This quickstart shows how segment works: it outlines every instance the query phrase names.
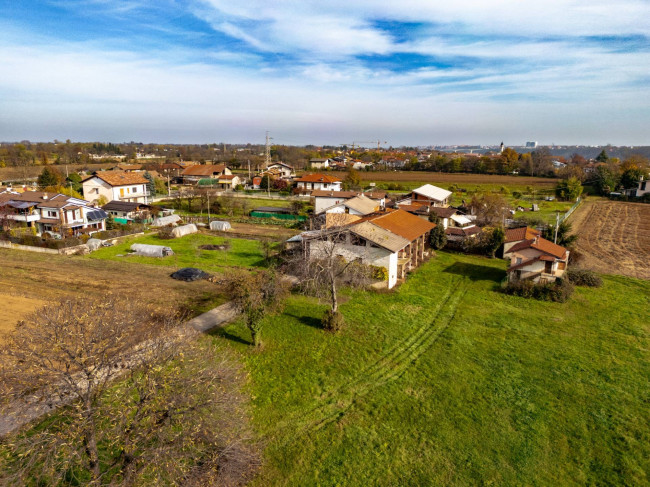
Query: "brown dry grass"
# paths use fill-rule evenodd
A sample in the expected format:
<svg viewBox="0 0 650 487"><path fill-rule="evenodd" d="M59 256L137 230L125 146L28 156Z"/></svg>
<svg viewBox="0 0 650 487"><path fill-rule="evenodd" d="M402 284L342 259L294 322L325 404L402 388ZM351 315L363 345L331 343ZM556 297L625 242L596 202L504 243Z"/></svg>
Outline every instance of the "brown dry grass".
<svg viewBox="0 0 650 487"><path fill-rule="evenodd" d="M542 178L522 176L454 173L446 173L415 171L389 171L383 172L379 171L366 173L362 171L360 173L362 180L367 181L411 182L456 184L478 184L532 186L547 186L551 187L557 184L558 179L550 178ZM348 173L332 171L330 174L341 179L345 178Z"/></svg>
<svg viewBox="0 0 650 487"><path fill-rule="evenodd" d="M0 275L0 301L3 307L2 322L0 326L0 341L3 334L13 329L16 323L44 304L68 296L93 297L103 295L109 292L130 294L140 298L145 302L163 306L169 305L178 306L188 305L190 301L217 294L219 290L214 284L206 281L184 282L171 279L168 275L176 269L125 262L116 262L36 253L5 249L0 249L1 270Z"/></svg>
<svg viewBox="0 0 650 487"><path fill-rule="evenodd" d="M586 202L575 211L570 220L573 226L573 232L578 235L577 249L583 256L582 265L602 273L617 274L644 279L650 279L650 205L645 204L599 200Z"/></svg>

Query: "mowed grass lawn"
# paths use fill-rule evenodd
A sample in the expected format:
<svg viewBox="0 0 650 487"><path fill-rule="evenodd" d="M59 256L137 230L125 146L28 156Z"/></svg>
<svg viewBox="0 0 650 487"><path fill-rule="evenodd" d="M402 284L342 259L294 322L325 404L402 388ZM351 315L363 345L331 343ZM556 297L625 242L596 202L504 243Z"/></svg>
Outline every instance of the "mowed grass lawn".
<svg viewBox="0 0 650 487"><path fill-rule="evenodd" d="M247 345L251 337L240 321L215 332L243 357L249 371L254 424L265 447L263 468L254 485L351 485L412 486L433 485L646 485L650 482L650 371L648 301L650 282L620 277L605 277L602 289L578 288L570 302L564 304L541 302L500 294L497 283L504 277L505 262L443 252L419 269L393 293L351 293L341 309L347 321L346 329L335 335L321 330L319 322L324 307L310 298L292 296L283 314L267 319L261 352Z"/></svg>
<svg viewBox="0 0 650 487"><path fill-rule="evenodd" d="M88 255L89 259L124 260L131 262L179 268L186 267L196 267L208 272L219 272L231 267L256 267L264 265L264 257L258 241L238 238L228 238L202 233L197 233L174 239L160 239L156 234L152 234L124 239L117 245L110 247L104 247ZM129 255L129 248L135 243L169 246L174 251L174 255L161 258ZM200 246L209 244L218 245L223 244L227 239L231 246L229 250L205 250L199 249Z"/></svg>

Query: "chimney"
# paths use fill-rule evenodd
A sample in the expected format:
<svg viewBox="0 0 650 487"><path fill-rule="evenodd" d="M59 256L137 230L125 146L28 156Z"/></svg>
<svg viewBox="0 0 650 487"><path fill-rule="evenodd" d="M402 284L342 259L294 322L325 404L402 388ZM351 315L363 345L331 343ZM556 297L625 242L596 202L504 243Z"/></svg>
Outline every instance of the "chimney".
<svg viewBox="0 0 650 487"><path fill-rule="evenodd" d="M48 194L47 193L43 193L42 199L45 200L49 199L48 198Z"/></svg>

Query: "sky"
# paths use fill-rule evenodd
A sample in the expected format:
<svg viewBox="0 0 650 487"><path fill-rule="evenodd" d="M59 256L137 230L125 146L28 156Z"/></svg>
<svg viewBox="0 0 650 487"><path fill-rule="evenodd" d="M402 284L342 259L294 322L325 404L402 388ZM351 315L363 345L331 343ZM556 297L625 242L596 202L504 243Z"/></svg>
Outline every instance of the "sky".
<svg viewBox="0 0 650 487"><path fill-rule="evenodd" d="M263 143L266 130L277 144L351 144L393 146L472 144L517 146L533 140L541 144L650 145L650 2L646 0L398 0L28 0L0 0L0 141L45 141L58 140L163 143Z"/></svg>

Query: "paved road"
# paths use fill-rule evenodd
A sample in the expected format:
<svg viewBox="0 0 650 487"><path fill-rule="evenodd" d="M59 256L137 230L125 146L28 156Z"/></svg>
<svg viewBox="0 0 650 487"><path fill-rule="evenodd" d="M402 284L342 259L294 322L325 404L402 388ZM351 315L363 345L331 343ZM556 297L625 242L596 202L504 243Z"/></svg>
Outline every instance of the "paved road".
<svg viewBox="0 0 650 487"><path fill-rule="evenodd" d="M26 424L38 418L51 412L61 405L63 401L43 401L36 397L14 402L5 409L6 413L0 416L0 437L12 432ZM231 302L227 302L186 322L185 325L199 332L206 332L216 327L221 326L233 320L238 314Z"/></svg>

